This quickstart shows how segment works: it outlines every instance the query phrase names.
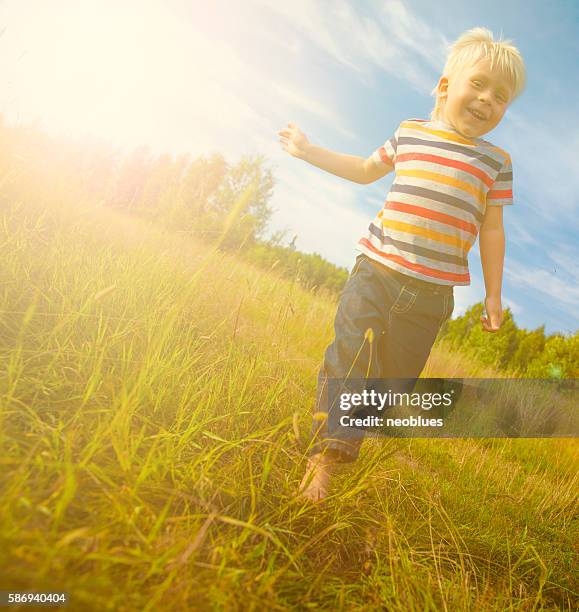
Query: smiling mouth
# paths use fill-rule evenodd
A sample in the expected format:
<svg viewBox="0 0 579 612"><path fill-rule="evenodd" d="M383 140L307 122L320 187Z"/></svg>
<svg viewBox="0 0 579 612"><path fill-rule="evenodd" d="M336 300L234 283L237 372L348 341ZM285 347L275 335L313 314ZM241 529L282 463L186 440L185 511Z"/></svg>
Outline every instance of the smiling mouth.
<svg viewBox="0 0 579 612"><path fill-rule="evenodd" d="M478 120L481 121L485 121L486 119L486 117L477 111L476 111L472 109L468 109L469 113Z"/></svg>

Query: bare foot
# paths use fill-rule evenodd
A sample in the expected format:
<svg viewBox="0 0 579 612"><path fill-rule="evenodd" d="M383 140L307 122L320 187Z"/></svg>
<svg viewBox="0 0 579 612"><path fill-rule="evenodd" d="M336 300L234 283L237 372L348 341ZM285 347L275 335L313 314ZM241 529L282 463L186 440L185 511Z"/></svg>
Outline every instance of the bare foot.
<svg viewBox="0 0 579 612"><path fill-rule="evenodd" d="M328 494L328 487L334 466L334 462L332 458L321 454L317 454L309 458L306 471L299 488L299 497L316 502L323 500Z"/></svg>

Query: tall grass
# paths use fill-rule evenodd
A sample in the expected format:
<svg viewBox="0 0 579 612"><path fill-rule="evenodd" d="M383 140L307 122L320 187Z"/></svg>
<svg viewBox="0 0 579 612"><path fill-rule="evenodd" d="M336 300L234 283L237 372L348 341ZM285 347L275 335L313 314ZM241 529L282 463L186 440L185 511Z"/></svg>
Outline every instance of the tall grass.
<svg viewBox="0 0 579 612"><path fill-rule="evenodd" d="M11 203L2 210L0 241L0 361L0 463L0 547L1 589L69 590L72 610L228 609L507 610L576 609L579 602L576 571L578 450L576 440L367 440L358 462L337 476L330 498L320 507L302 503L294 496L304 468L317 368L331 336L335 299L306 292L296 284L244 263L239 256L206 251L205 247L113 212L63 199L49 204ZM430 376L487 376L493 374L437 346L424 373Z"/></svg>

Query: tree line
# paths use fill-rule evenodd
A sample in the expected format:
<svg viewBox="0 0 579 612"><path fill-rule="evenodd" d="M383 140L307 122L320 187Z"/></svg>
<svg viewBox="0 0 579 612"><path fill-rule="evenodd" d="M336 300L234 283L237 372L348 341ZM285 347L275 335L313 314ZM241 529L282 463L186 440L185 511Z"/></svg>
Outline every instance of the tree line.
<svg viewBox="0 0 579 612"><path fill-rule="evenodd" d="M480 323L480 318L483 312L483 303L476 303L461 316L446 322L440 333L442 338L453 348L472 355L477 361L514 377L551 379L574 378L579 377L579 331L567 336L559 333L546 335L544 325L530 331L518 327L509 308L505 308L503 323L498 333L484 332Z"/></svg>

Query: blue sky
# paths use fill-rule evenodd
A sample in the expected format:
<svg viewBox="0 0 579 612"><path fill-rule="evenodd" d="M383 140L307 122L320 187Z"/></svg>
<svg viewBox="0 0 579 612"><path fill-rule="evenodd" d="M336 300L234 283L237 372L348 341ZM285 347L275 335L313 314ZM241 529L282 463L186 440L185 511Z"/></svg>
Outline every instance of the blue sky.
<svg viewBox="0 0 579 612"><path fill-rule="evenodd" d="M46 130L101 139L125 149L148 143L153 151L188 152L195 156L220 151L231 163L244 154L265 154L277 179L271 230L288 229L288 242L295 233L299 250L318 253L341 266L352 267L356 242L385 200L393 175L367 186L347 182L287 155L278 142L277 131L293 120L313 143L335 151L367 157L389 137L403 118L428 117L434 100L429 96L444 64L446 46L465 30L480 25L514 41L524 56L528 74L528 88L507 112L500 126L484 137L510 152L513 160L515 204L504 211L507 242L503 295L519 326L531 329L545 323L547 332L575 333L579 316L579 126L577 104L579 97L579 1L487 1L477 4L465 2L296 0L289 2L265 0L152 0L148 2L6 0L0 4L0 25L6 29L0 40L0 76L5 84L0 95L0 110L11 120L39 119ZM470 253L471 286L455 288L455 317L485 296L477 243Z"/></svg>

